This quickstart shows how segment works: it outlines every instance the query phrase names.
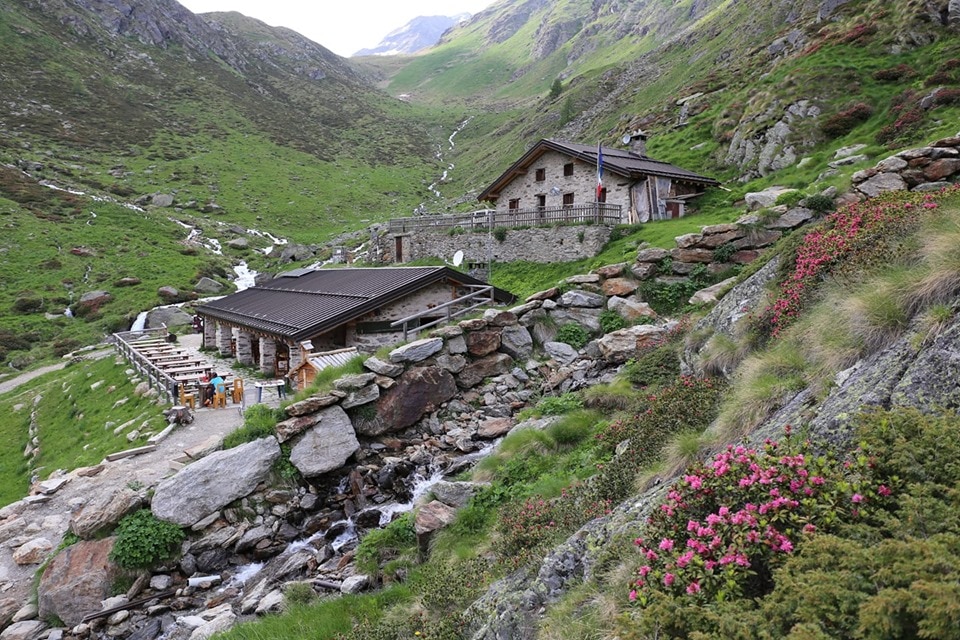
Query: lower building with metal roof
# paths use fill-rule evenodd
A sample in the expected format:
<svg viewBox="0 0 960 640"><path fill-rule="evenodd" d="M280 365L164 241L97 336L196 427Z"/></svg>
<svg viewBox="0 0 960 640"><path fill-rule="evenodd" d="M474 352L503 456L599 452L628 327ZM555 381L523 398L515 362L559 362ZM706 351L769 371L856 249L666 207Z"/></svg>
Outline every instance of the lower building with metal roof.
<svg viewBox="0 0 960 640"><path fill-rule="evenodd" d="M204 347L218 349L223 357L234 356L241 364L258 367L266 375L283 375L300 364L302 357L300 343L310 341L312 350L333 350L352 347L371 352L382 346L406 339L419 330L441 324L477 307L509 303L515 299L513 295L450 267L299 269L281 274L269 281L199 306L195 312L204 320Z"/></svg>

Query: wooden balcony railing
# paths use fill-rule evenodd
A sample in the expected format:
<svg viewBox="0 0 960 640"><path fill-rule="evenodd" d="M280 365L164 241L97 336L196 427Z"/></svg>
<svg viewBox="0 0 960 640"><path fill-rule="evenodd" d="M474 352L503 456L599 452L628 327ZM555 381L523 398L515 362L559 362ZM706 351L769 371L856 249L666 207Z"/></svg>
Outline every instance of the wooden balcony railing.
<svg viewBox="0 0 960 640"><path fill-rule="evenodd" d="M409 232L416 229L433 228L451 228L460 227L466 230L485 230L501 227L511 228L524 227L542 227L563 224L596 224L612 226L621 224L621 206L603 203L590 203L590 204L501 211L488 209L465 214L417 216L391 220L389 224L389 232L393 234Z"/></svg>

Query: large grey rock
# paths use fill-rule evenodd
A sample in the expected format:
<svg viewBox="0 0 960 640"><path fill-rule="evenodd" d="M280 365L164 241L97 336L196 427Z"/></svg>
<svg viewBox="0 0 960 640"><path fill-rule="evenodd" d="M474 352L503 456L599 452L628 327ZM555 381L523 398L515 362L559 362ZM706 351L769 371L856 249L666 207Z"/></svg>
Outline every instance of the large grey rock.
<svg viewBox="0 0 960 640"><path fill-rule="evenodd" d="M177 306L163 306L155 308L148 313L145 324L145 328L160 328L165 326L169 328L177 326L186 326L192 323L193 316L185 312Z"/></svg>
<svg viewBox="0 0 960 640"><path fill-rule="evenodd" d="M71 627L77 625L86 614L101 610L101 601L109 595L109 590L118 574L118 568L108 559L114 543L114 537L93 541L81 541L67 547L48 564L41 577L37 592L40 618L55 616Z"/></svg>
<svg viewBox="0 0 960 640"><path fill-rule="evenodd" d="M385 362L377 357L373 356L364 361L364 367L377 374L390 377L397 377L403 373L404 369L403 365Z"/></svg>
<svg viewBox="0 0 960 640"><path fill-rule="evenodd" d="M533 340L531 335L526 327L519 325L511 325L513 326L504 327L501 333L500 350L509 355L516 360L525 360L532 354L533 346Z"/></svg>
<svg viewBox="0 0 960 640"><path fill-rule="evenodd" d="M378 399L380 395L380 388L378 384L374 383L362 388L351 391L342 401L339 405L344 409L348 409L370 403Z"/></svg>
<svg viewBox="0 0 960 640"><path fill-rule="evenodd" d="M351 455L359 449L359 445L354 428L349 418L340 406L332 406L320 412L319 419L314 427L305 432L292 448L290 456L291 463L306 477L314 477L341 467Z"/></svg>
<svg viewBox="0 0 960 640"><path fill-rule="evenodd" d="M94 493L84 505L71 516L70 523L70 530L79 537L83 539L92 539L99 533L114 526L126 515L140 508L145 502L145 496L140 492L132 490L126 486L112 488L106 487L101 491Z"/></svg>
<svg viewBox="0 0 960 640"><path fill-rule="evenodd" d="M892 401L895 405L916 407L926 412L933 412L939 407L960 407L960 387L957 383L960 378L960 322L954 320L952 324L938 334L932 343L923 350L905 372L892 393Z"/></svg>
<svg viewBox="0 0 960 640"><path fill-rule="evenodd" d="M573 307L558 307L550 312L550 316L557 327L561 327L566 324L573 323L581 326L591 333L596 334L601 331L600 318L603 310L599 308Z"/></svg>
<svg viewBox="0 0 960 640"><path fill-rule="evenodd" d="M633 322L642 317L657 318L656 312L646 303L627 298L623 298L615 296L608 299L607 304L608 309L615 312L626 320Z"/></svg>
<svg viewBox="0 0 960 640"><path fill-rule="evenodd" d="M573 290L563 293L559 300L559 304L564 307L602 308L605 303L605 298L602 294L579 290Z"/></svg>
<svg viewBox="0 0 960 640"><path fill-rule="evenodd" d="M244 444L232 449L216 452L183 468L176 475L158 484L150 506L156 517L183 526L189 526L237 499L247 496L262 482L266 480L273 464L280 456L279 444L273 436Z"/></svg>
<svg viewBox="0 0 960 640"><path fill-rule="evenodd" d="M449 481L443 480L431 486L431 491L436 499L452 507L459 508L466 505L469 501L479 490L488 485L485 483L481 483L461 481Z"/></svg>
<svg viewBox="0 0 960 640"><path fill-rule="evenodd" d="M443 348L444 342L442 338L429 338L415 341L397 348L390 352L389 358L392 363L411 363L420 362L428 358L438 352Z"/></svg>
<svg viewBox="0 0 960 640"><path fill-rule="evenodd" d="M652 344L663 337L665 327L654 325L638 325L609 333L597 340L597 345L603 358L608 362L617 364L622 363L636 356L638 350Z"/></svg>
<svg viewBox="0 0 960 640"><path fill-rule="evenodd" d="M212 294L216 294L222 291L224 287L222 284L208 277L202 277L194 286L194 290L199 293Z"/></svg>
<svg viewBox="0 0 960 640"><path fill-rule="evenodd" d="M687 303L694 305L701 304L709 304L717 301L720 292L728 288L736 281L736 277L732 277L698 291L693 294Z"/></svg>
<svg viewBox="0 0 960 640"><path fill-rule="evenodd" d="M801 207L796 207L791 209L771 222L765 224L766 229L771 230L793 229L806 223L814 217L814 211Z"/></svg>
<svg viewBox="0 0 960 640"><path fill-rule="evenodd" d="M878 174L859 184L855 188L868 197L874 197L882 193L890 191L900 191L907 190L908 186L901 176L895 173L878 173Z"/></svg>
<svg viewBox="0 0 960 640"><path fill-rule="evenodd" d="M374 382L376 375L373 373L367 373L365 374L347 375L335 380L333 383L334 388L343 391L354 391L359 390Z"/></svg>
<svg viewBox="0 0 960 640"><path fill-rule="evenodd" d="M360 575L349 576L341 584L340 592L344 594L356 594L366 589L370 581L368 575Z"/></svg>
<svg viewBox="0 0 960 640"><path fill-rule="evenodd" d="M44 634L47 628L46 624L38 620L25 620L13 624L5 629L0 635L0 640L39 640Z"/></svg>
<svg viewBox="0 0 960 640"><path fill-rule="evenodd" d="M546 342L543 347L545 352L553 359L562 364L568 364L574 361L579 355L578 351L568 344L560 342Z"/></svg>
<svg viewBox="0 0 960 640"><path fill-rule="evenodd" d="M780 186L771 186L759 192L752 192L745 194L744 198L749 210L754 211L759 209L772 207L781 194L797 191L796 189Z"/></svg>

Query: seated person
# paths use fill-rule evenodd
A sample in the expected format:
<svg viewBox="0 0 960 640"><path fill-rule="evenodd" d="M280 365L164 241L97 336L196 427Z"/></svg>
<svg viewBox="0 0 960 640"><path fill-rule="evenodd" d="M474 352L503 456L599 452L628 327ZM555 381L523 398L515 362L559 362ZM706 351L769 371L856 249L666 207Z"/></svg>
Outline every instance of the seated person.
<svg viewBox="0 0 960 640"><path fill-rule="evenodd" d="M204 398L204 406L211 406L213 399L215 393L225 393L225 380L215 371L211 373L211 378L205 389Z"/></svg>

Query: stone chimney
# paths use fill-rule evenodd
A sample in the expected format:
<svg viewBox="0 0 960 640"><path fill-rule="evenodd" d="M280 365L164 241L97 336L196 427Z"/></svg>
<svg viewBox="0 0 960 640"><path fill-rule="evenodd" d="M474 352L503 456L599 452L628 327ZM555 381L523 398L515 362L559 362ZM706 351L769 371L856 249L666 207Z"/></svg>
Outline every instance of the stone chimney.
<svg viewBox="0 0 960 640"><path fill-rule="evenodd" d="M629 134L629 150L633 153L641 156L646 157L646 142L648 135L643 131L638 129L631 134Z"/></svg>

